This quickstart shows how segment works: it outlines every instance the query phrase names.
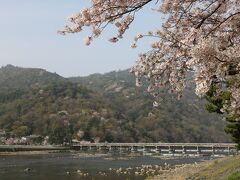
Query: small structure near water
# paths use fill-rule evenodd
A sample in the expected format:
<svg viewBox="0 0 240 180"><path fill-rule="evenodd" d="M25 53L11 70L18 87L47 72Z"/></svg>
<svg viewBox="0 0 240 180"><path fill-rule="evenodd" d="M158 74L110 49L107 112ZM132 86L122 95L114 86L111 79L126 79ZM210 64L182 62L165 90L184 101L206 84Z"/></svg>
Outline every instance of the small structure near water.
<svg viewBox="0 0 240 180"><path fill-rule="evenodd" d="M237 154L238 152L236 146L236 144L230 143L76 143L71 146L72 149L77 150L87 150L102 151L100 150L113 152L116 151L121 153L122 152L127 152L125 151L132 152L155 153L161 154L176 155L226 155Z"/></svg>

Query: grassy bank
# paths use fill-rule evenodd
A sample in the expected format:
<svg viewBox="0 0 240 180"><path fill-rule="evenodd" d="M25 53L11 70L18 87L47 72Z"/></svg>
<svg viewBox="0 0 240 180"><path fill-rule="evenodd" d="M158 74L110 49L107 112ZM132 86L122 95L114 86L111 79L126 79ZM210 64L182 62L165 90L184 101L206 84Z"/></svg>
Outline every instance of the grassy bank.
<svg viewBox="0 0 240 180"><path fill-rule="evenodd" d="M227 180L239 180L240 178L240 172L236 172L232 174L233 175L228 176Z"/></svg>
<svg viewBox="0 0 240 180"><path fill-rule="evenodd" d="M240 178L240 173L239 175L240 169L240 156L238 155L239 156L228 157L221 159L219 159L212 161L210 165L200 170L199 172L195 174L190 178L188 179L201 179L226 180L239 180Z"/></svg>
<svg viewBox="0 0 240 180"><path fill-rule="evenodd" d="M168 180L240 180L240 157L239 155L237 156L228 157L212 160L211 160L199 163L191 164L187 164L180 167L177 167L168 172L164 173L159 176L151 177L147 178L147 180L157 180L161 179Z"/></svg>

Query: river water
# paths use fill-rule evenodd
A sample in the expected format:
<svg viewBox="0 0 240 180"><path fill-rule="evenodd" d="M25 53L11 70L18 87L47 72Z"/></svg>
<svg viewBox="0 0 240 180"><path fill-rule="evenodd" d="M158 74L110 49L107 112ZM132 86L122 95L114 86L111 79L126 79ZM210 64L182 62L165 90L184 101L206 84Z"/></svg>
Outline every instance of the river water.
<svg viewBox="0 0 240 180"><path fill-rule="evenodd" d="M145 179L146 176L135 176L134 173L124 174L120 174L112 173L109 168L115 169L120 168L137 167L143 165L158 165L162 166L168 164L173 165L187 163L192 163L201 161L210 158L196 157L187 157L165 158L156 157L152 156L140 155L133 156L105 154L100 154L72 153L48 153L50 154L26 155L0 155L0 180L77 180L81 179L86 180L131 180L138 180ZM86 173L86 177L79 174L80 171ZM99 173L101 170L101 173L105 172L107 175L103 175ZM26 168L31 168L27 173Z"/></svg>

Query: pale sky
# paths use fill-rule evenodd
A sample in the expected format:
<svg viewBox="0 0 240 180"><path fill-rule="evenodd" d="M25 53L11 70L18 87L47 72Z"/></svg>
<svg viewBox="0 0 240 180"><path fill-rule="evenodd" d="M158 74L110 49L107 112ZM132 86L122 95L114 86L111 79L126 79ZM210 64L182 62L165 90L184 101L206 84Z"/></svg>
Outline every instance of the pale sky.
<svg viewBox="0 0 240 180"><path fill-rule="evenodd" d="M131 43L135 35L139 32L146 32L149 30L155 30L160 26L161 22L160 14L151 10L154 4L149 6L141 13L139 13L131 29L125 34L124 39L115 44L108 42L108 40L116 29L108 28L99 39L95 39L91 47L86 47L83 43L83 38L88 35L88 31L72 35L64 36L59 36L56 32L63 27L67 17L82 8L88 6L88 0L0 0L0 66L4 66L10 64L17 66L42 68L51 72L55 72L65 77L76 76L83 76L94 73L101 73L108 72L113 70L126 69L130 67L134 64L138 54L141 52L147 51L152 40L148 39L141 42L139 48L135 49L130 48Z"/></svg>

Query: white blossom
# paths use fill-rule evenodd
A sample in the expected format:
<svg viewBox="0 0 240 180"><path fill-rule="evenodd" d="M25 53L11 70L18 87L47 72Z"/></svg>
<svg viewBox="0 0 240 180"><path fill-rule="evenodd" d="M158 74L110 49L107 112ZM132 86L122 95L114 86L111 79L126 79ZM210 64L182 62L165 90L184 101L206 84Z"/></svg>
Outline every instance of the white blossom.
<svg viewBox="0 0 240 180"><path fill-rule="evenodd" d="M222 111L240 114L240 0L180 0L162 0L153 2L156 7L157 12L165 14L165 19L161 27L153 31L149 30L146 34L142 33L137 34L131 47L136 49L139 39L146 37L151 37L155 38L154 42L150 45L152 49L148 52L140 54L136 64L130 69L137 76L136 85L141 85L140 79L145 78L151 83L148 89L153 95L162 87L170 87L170 90L181 94L189 80L186 73L191 70L194 74L194 81L196 84L196 94L203 96L209 89L213 82L225 82L232 79L236 82L230 86L219 90L228 90L231 94L230 100L224 106ZM91 27L93 34L84 40L86 45L90 45L92 41L92 37L97 38L108 24L114 24L117 29L117 34L109 39L110 42L116 42L121 39L126 31L132 23L138 11L154 0L91 0L92 6L81 11L69 17L69 22L73 25L66 25L63 31L60 31L61 34L80 32L83 27Z"/></svg>

